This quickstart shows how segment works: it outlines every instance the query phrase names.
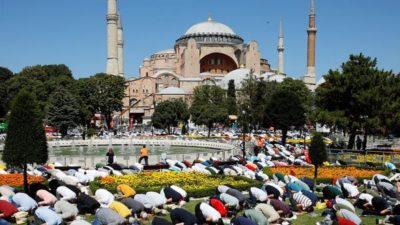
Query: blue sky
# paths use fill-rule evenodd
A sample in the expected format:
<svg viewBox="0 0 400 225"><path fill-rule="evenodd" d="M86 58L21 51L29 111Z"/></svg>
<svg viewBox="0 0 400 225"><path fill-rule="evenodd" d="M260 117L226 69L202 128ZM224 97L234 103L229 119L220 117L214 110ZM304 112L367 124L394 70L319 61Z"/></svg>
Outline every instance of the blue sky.
<svg viewBox="0 0 400 225"><path fill-rule="evenodd" d="M309 9L309 0L167 0L119 0L118 3L124 29L125 49L125 77L134 77L138 75L138 69L143 59L158 51L173 47L176 40L192 25L206 20L210 12L214 20L228 25L247 42L254 40L258 41L262 57L268 59L274 69L277 65L277 38L280 18L284 21L285 63L285 73L296 78L306 74L306 31ZM72 71L76 78L89 76L106 70L106 0L0 0L0 65L18 73L23 67L38 64L66 64ZM349 54L361 53L378 59L378 67L400 73L400 0L316 0L317 28L316 70L318 78L331 69L335 69L348 59Z"/></svg>

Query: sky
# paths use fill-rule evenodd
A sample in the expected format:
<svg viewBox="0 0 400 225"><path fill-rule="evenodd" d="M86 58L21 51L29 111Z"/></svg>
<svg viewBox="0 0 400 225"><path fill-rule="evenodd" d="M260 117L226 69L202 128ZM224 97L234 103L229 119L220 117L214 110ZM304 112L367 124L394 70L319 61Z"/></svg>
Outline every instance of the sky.
<svg viewBox="0 0 400 225"><path fill-rule="evenodd" d="M246 43L254 40L258 42L262 58L268 59L273 69L277 67L277 48L279 23L281 19L284 25L285 71L291 77L298 78L306 74L306 58L308 17L310 5L310 0L117 0L124 31L125 50L125 77L138 77L139 67L144 59L161 50L173 48L175 41L193 25L207 20L209 14L216 21L231 27ZM40 64L65 64L70 68L75 78L87 77L106 70L107 47L106 26L107 0L0 0L0 66L8 68L16 73L25 67ZM315 0L317 32L316 57L316 71L318 79L332 69L339 69L341 64L348 60L350 54L363 54L377 59L379 68L400 73L400 0Z"/></svg>

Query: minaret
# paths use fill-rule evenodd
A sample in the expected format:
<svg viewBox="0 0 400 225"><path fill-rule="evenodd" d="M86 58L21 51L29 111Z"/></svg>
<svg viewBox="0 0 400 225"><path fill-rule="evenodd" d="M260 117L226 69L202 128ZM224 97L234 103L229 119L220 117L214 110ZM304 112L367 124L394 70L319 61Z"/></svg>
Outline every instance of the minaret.
<svg viewBox="0 0 400 225"><path fill-rule="evenodd" d="M307 31L308 36L307 47L307 73L304 77L303 80L306 85L311 91L315 90L316 81L315 66L315 50L316 34L317 30L315 24L315 11L314 0L311 0L311 6L309 18L309 25Z"/></svg>
<svg viewBox="0 0 400 225"><path fill-rule="evenodd" d="M121 18L118 14L118 69L119 73L118 74L123 77L124 77L124 54L123 49L124 45L123 36L123 30L121 22Z"/></svg>
<svg viewBox="0 0 400 225"><path fill-rule="evenodd" d="M278 41L278 49L277 47L278 53L278 74L284 74L284 49L283 32L283 25L281 20L280 22L279 34Z"/></svg>
<svg viewBox="0 0 400 225"><path fill-rule="evenodd" d="M106 73L108 74L117 75L119 74L118 67L118 45L117 47L118 33L117 28L118 18L116 0L108 0L108 11L106 19L107 19L107 46L108 44L107 64Z"/></svg>

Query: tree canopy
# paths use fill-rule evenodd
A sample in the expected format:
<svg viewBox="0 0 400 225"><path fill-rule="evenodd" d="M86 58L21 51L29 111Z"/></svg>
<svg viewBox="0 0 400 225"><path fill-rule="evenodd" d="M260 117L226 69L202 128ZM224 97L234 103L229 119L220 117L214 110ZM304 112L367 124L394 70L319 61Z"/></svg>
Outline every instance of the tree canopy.
<svg viewBox="0 0 400 225"><path fill-rule="evenodd" d="M266 113L267 107L268 102L270 101L271 97L277 86L277 82L268 82L264 80L259 80L255 78L251 70L248 78L242 81L241 89L239 91L239 114L242 119L238 120L242 123L242 125L247 131L255 129L259 129L264 128L270 125L270 119ZM245 112L245 114L242 113Z"/></svg>
<svg viewBox="0 0 400 225"><path fill-rule="evenodd" d="M309 150L309 154L311 161L314 166L314 182L316 181L318 173L318 167L322 165L324 163L323 162L327 161L327 156L326 147L321 133L315 132L312 137L311 144Z"/></svg>
<svg viewBox="0 0 400 225"><path fill-rule="evenodd" d="M10 69L4 67L0 67L0 118L4 117L7 113L9 108L9 100L7 92L7 87L6 82L13 77L13 72L9 70Z"/></svg>
<svg viewBox="0 0 400 225"><path fill-rule="evenodd" d="M27 90L23 89L18 94L12 104L6 141L2 157L2 160L8 164L6 165L22 168L24 169L24 183L25 191L27 191L27 176L26 171L28 163L37 163L41 164L46 162L48 158L47 142L44 130L42 116L35 97Z"/></svg>
<svg viewBox="0 0 400 225"><path fill-rule="evenodd" d="M89 81L90 91L94 92L91 100L95 103L93 105L97 112L99 112L104 115L108 128L111 128L112 114L116 111L121 111L123 106L122 100L125 95L125 81L123 77L110 75L103 73L99 73L92 77L91 77Z"/></svg>
<svg viewBox="0 0 400 225"><path fill-rule="evenodd" d="M284 145L286 141L287 133L288 129L293 126L298 128L305 124L305 110L303 105L298 95L292 91L288 91L282 88L278 88L272 95L270 100L267 106L267 113L271 121L271 125L278 129L282 129L282 141Z"/></svg>
<svg viewBox="0 0 400 225"><path fill-rule="evenodd" d="M348 61L342 64L341 70L331 70L324 76L325 82L316 89L316 117L318 122L329 125L334 129L338 128L350 133L348 148L353 148L356 132L363 132L366 138L366 134L383 134L388 132L398 117L399 101L399 90L398 86L399 78L394 75L391 71L385 71L377 69L377 60L360 54L358 55L351 55Z"/></svg>
<svg viewBox="0 0 400 225"><path fill-rule="evenodd" d="M156 105L155 110L152 116L152 122L154 127L167 130L170 135L172 127L177 127L180 122L185 125L190 115L189 110L187 104L180 99L176 100L169 100L161 102Z"/></svg>
<svg viewBox="0 0 400 225"><path fill-rule="evenodd" d="M53 93L49 101L48 116L47 121L48 125L56 127L59 131L63 138L67 133L68 129L73 128L78 126L79 122L79 106L77 101L75 97L66 89L59 89Z"/></svg>
<svg viewBox="0 0 400 225"><path fill-rule="evenodd" d="M205 125L208 129L208 136L210 136L210 132L215 123L226 123L228 118L228 113L225 104L226 98L225 91L221 88L217 86L213 85L202 85L204 86L199 86L194 89L192 105L190 109L190 112L192 116L192 120L195 124L200 125Z"/></svg>

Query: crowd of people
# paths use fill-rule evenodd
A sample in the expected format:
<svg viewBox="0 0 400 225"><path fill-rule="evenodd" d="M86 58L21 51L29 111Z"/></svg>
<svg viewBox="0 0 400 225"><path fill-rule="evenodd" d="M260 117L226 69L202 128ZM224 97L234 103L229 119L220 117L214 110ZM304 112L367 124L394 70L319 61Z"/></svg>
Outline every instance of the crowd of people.
<svg viewBox="0 0 400 225"><path fill-rule="evenodd" d="M143 166L138 163L129 167L117 164L111 164L94 169L71 169L64 171L48 165L28 168L30 174L43 176L48 179L47 185L36 183L30 184L28 193L20 192L9 186L0 186L0 225L7 225L14 221L19 223L55 225L68 223L73 225L140 224L145 221L155 225L187 225L222 224L247 225L289 224L301 214L313 213L316 208L323 209L321 224L358 225L362 224L361 216L375 215L381 216L380 224L400 224L400 173L396 173L396 168L391 165L393 175L389 177L382 174L373 175L372 180L365 180L361 182L354 177L348 176L335 179L329 184L318 184L316 187L310 178L278 173L269 176L262 172L263 167L293 165L311 165L303 150L293 145L284 146L277 143L264 143L256 150L259 152L247 153L245 159L240 155L230 157L229 162L223 162L217 158L206 160L198 159L193 162L166 159L164 163L168 165L168 171L187 172L193 171L210 174L222 174L234 176L243 176L261 181L263 185L242 191L228 185L219 185L214 194L197 202L193 213L181 207L191 199L185 190L175 185L166 186L157 192L136 193L134 189L126 184L120 184L117 188L117 194L105 189L97 189L93 194L87 185L96 178L101 177L134 173L142 170ZM85 220L87 214L94 215L92 221ZM357 207L362 211L361 215L356 209ZM0 173L8 173L1 169Z"/></svg>

